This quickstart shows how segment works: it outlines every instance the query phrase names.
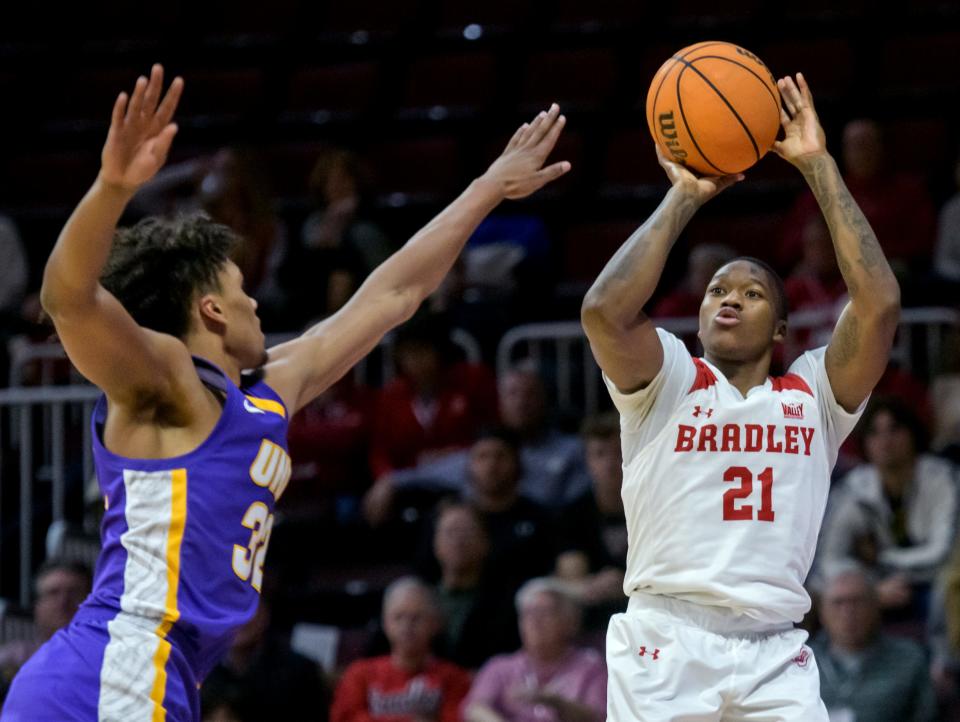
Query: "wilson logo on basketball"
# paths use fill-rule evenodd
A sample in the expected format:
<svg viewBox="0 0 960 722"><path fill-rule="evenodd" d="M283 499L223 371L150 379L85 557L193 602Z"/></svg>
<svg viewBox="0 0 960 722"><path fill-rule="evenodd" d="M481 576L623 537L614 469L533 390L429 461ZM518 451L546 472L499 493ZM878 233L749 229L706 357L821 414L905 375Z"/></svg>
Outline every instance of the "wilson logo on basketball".
<svg viewBox="0 0 960 722"><path fill-rule="evenodd" d="M803 408L803 403L785 403L781 402L784 418L800 419L804 419Z"/></svg>
<svg viewBox="0 0 960 722"><path fill-rule="evenodd" d="M805 648L792 660L798 667L804 668L808 665L810 658L810 654Z"/></svg>

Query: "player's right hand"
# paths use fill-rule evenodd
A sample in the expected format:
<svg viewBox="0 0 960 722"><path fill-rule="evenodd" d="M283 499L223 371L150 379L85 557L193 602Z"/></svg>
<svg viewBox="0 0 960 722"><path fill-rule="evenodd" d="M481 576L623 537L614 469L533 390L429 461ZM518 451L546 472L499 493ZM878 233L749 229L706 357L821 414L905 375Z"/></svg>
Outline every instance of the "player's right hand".
<svg viewBox="0 0 960 722"><path fill-rule="evenodd" d="M149 80L142 75L137 81L131 97L121 91L114 105L111 124L101 157L100 181L132 193L151 179L164 164L178 127L171 121L183 90L183 80L179 77L174 79L161 103L163 84L163 67L156 63L152 68Z"/></svg>
<svg viewBox="0 0 960 722"><path fill-rule="evenodd" d="M523 124L514 134L503 153L488 169L482 178L495 184L503 198L516 199L524 198L569 171L571 166L567 161L556 162L544 168L543 164L553 149L565 124L565 117L560 114L559 106L553 103L549 110L541 112L532 122Z"/></svg>
<svg viewBox="0 0 960 722"><path fill-rule="evenodd" d="M680 189L701 205L722 191L740 181L744 178L743 173L723 176L698 176L684 166L669 159L662 152L658 144L655 148L659 163L666 173L673 187Z"/></svg>

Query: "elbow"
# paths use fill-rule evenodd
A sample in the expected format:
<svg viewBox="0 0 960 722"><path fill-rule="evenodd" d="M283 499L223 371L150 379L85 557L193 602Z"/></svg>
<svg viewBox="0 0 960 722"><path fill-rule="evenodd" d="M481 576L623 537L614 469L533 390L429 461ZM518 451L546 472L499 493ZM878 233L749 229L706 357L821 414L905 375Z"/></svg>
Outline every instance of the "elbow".
<svg viewBox="0 0 960 722"><path fill-rule="evenodd" d="M900 288L896 279L892 279L888 288L878 295L877 300L877 313L882 322L894 328L899 324L901 309L901 297Z"/></svg>
<svg viewBox="0 0 960 722"><path fill-rule="evenodd" d="M581 321L584 327L593 326L603 322L609 318L610 312L609 303L603 298L603 294L593 285L586 294L581 305Z"/></svg>

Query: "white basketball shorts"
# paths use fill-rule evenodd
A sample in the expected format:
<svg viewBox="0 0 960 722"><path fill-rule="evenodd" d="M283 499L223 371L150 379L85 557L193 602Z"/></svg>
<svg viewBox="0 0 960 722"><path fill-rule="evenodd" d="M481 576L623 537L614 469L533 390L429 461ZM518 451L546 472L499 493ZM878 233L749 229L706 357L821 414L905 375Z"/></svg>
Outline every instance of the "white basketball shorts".
<svg viewBox="0 0 960 722"><path fill-rule="evenodd" d="M635 593L631 598L627 612L612 616L607 633L608 698L607 722L828 722L827 711L820 698L819 672L811 650L805 644L807 632L790 627L768 628L729 609L695 604L668 597Z"/></svg>

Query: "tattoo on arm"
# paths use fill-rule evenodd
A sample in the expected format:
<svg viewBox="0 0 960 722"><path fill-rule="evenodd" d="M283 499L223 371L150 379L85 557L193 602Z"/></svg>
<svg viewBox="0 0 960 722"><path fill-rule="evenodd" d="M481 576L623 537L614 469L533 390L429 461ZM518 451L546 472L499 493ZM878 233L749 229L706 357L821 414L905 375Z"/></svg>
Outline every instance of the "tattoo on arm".
<svg viewBox="0 0 960 722"><path fill-rule="evenodd" d="M813 192L819 203L835 243L839 268L846 282L851 296L855 296L859 289L852 264L856 262L869 277L892 274L876 237L866 218L828 158L819 157L813 160L807 174ZM851 247L841 242L845 235L852 236L855 242Z"/></svg>
<svg viewBox="0 0 960 722"><path fill-rule="evenodd" d="M845 366L855 358L860 346L860 328L859 321L856 315L848 312L836 327L830 347L833 353L834 359L839 366Z"/></svg>

